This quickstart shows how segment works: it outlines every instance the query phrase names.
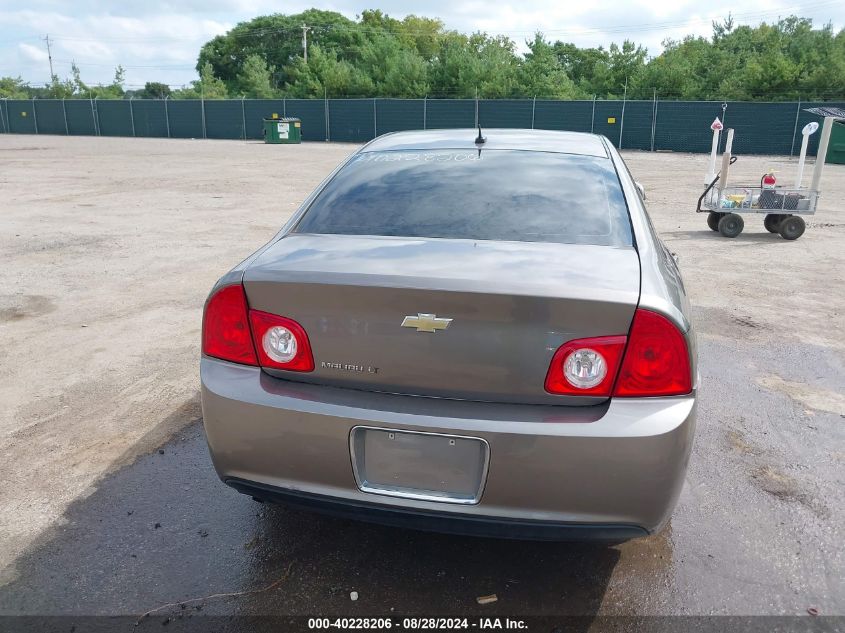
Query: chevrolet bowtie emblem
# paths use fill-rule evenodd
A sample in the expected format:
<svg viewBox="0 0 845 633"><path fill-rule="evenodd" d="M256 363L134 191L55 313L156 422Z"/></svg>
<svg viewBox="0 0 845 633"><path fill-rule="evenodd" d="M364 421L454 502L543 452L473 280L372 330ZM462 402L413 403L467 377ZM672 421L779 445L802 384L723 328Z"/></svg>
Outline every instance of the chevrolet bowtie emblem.
<svg viewBox="0 0 845 633"><path fill-rule="evenodd" d="M435 314L419 313L415 316L405 316L401 325L403 327L414 328L419 332L424 332L433 333L439 330L443 330L447 329L453 319L447 318L438 318Z"/></svg>

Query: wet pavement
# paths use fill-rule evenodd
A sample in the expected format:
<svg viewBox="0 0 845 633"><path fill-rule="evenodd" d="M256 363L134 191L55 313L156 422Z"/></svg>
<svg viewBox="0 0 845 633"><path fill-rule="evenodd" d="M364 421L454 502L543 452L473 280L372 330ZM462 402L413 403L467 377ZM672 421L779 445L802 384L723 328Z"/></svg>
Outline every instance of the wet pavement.
<svg viewBox="0 0 845 633"><path fill-rule="evenodd" d="M686 485L670 526L658 535L618 545L505 541L442 535L358 523L255 502L219 483L210 464L200 418L186 419L184 429L164 446L103 480L91 495L70 505L62 525L50 531L16 563L16 579L0 589L0 614L140 615L155 610L156 616L176 616L187 612L208 615L528 614L579 615L806 615L810 608L823 615L845 614L845 581L843 575L845 420L838 406L845 369L838 353L811 345L774 346L751 325L726 312L697 310L702 379L697 434ZM477 597L496 593L498 601L480 606Z"/></svg>

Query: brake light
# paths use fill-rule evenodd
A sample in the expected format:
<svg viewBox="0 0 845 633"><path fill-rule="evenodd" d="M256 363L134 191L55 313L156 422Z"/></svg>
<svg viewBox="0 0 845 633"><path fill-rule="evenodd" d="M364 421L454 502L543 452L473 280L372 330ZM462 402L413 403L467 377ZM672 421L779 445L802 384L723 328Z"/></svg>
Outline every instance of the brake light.
<svg viewBox="0 0 845 633"><path fill-rule="evenodd" d="M609 397L611 393L626 340L624 335L587 338L569 341L560 347L554 354L545 382L545 390L552 394Z"/></svg>
<svg viewBox="0 0 845 633"><path fill-rule="evenodd" d="M291 319L256 310L249 310L249 317L256 349L258 353L259 364L263 367L302 372L311 372L314 368L313 357L306 332L299 323Z"/></svg>
<svg viewBox="0 0 845 633"><path fill-rule="evenodd" d="M688 348L684 336L678 328L664 316L644 309L636 309L627 345L614 392L614 396L631 397L665 396L686 394L692 391L691 371Z"/></svg>
<svg viewBox="0 0 845 633"><path fill-rule="evenodd" d="M206 355L241 364L254 365L258 364L248 322L246 297L242 286L238 284L224 287L216 292L209 300L204 310L202 333L202 351Z"/></svg>

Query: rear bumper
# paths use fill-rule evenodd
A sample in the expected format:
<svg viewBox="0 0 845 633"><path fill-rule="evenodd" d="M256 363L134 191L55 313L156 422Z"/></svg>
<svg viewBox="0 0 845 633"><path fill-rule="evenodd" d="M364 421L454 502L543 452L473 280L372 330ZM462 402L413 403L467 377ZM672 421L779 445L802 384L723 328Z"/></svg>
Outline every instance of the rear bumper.
<svg viewBox="0 0 845 633"><path fill-rule="evenodd" d="M221 479L241 492L355 518L433 530L526 538L595 538L623 540L659 530L669 517L682 487L694 431L695 396L615 400L603 406L576 408L466 402L372 393L291 382L270 377L260 370L203 357L201 367L204 424L214 465ZM489 469L480 502L471 505L391 497L359 491L353 472L349 445L351 429L359 425L480 437L491 447Z"/></svg>
<svg viewBox="0 0 845 633"><path fill-rule="evenodd" d="M461 514L388 507L377 504L346 500L284 489L257 483L231 478L224 482L240 492L262 501L270 501L342 518L365 521L385 525L448 533L500 538L514 538L536 540L569 541L596 540L606 542L620 542L648 535L642 527L630 525L559 523L533 520L503 519Z"/></svg>

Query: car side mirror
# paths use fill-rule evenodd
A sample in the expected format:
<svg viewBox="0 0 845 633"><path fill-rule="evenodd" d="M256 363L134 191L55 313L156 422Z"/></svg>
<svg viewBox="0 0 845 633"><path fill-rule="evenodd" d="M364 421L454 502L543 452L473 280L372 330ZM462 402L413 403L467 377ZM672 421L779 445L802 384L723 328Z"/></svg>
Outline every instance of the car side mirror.
<svg viewBox="0 0 845 633"><path fill-rule="evenodd" d="M636 188L639 195L642 200L646 200L647 198L644 187L640 182L634 182Z"/></svg>

